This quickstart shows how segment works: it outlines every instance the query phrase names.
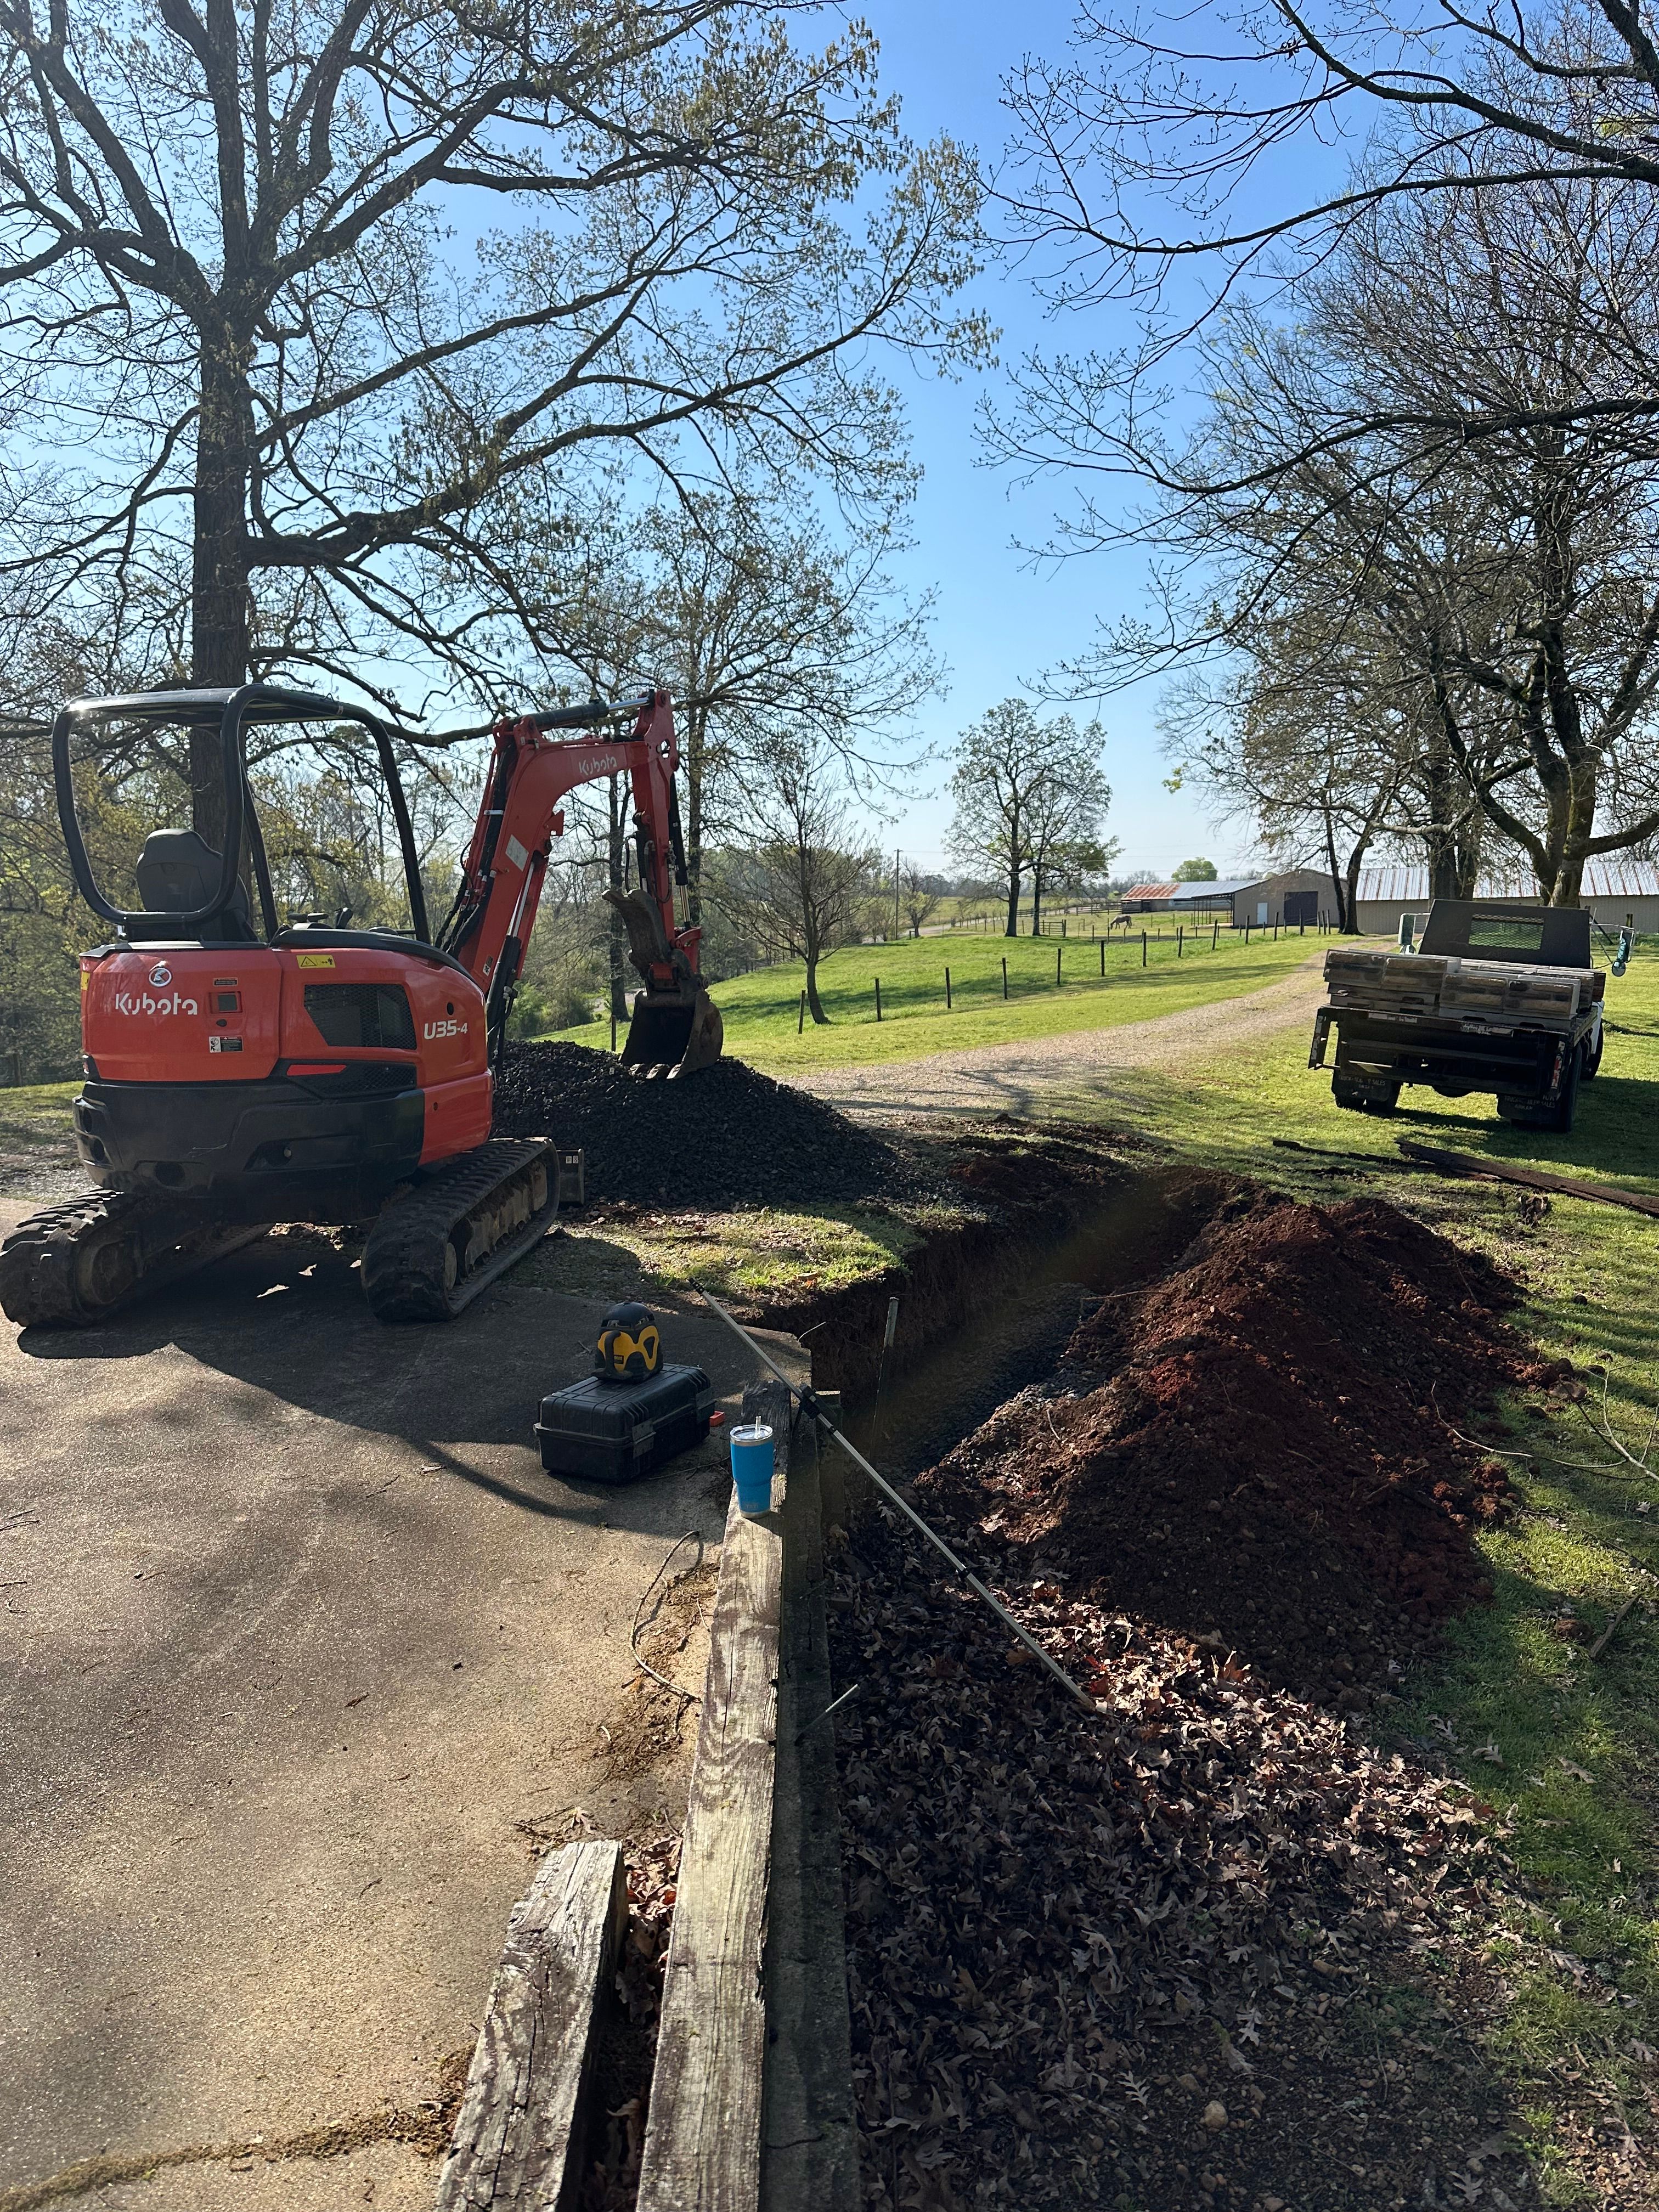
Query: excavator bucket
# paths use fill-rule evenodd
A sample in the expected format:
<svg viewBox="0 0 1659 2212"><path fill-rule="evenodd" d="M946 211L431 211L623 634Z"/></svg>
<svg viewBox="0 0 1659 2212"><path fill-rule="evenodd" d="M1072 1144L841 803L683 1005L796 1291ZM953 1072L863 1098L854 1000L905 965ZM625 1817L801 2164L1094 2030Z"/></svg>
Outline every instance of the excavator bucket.
<svg viewBox="0 0 1659 2212"><path fill-rule="evenodd" d="M720 1012L704 988L696 986L689 991L656 992L643 989L636 995L628 1036L620 1056L632 1073L652 1079L675 1079L708 1066L721 1056L724 1027Z"/></svg>
<svg viewBox="0 0 1659 2212"><path fill-rule="evenodd" d="M721 1057L724 1029L720 1013L683 952L670 945L658 908L641 890L625 892L613 887L604 894L620 916L629 935L631 961L647 985L636 994L629 1034L620 1058L631 1073L651 1079L672 1079L700 1070ZM650 978L667 969L674 977L672 982L653 986Z"/></svg>

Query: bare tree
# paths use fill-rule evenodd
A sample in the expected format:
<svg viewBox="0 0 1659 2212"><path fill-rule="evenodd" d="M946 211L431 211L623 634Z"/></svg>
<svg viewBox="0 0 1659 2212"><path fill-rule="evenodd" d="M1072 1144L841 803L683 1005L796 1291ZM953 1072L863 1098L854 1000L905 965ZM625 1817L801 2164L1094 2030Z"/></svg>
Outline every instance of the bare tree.
<svg viewBox="0 0 1659 2212"><path fill-rule="evenodd" d="M1209 348L1216 404L1193 441L1218 489L1166 491L1147 526L1164 548L1162 622L1117 631L1107 656L1120 676L1217 653L1244 668L1234 704L1255 708L1280 742L1298 727L1310 744L1306 793L1325 788L1332 762L1376 759L1383 765L1355 820L1377 835L1420 831L1437 891L1468 884L1477 850L1471 811L1528 857L1543 897L1575 903L1588 858L1643 847L1659 830L1652 748L1659 681L1659 575L1651 554L1659 488L1659 454L1633 448L1617 421L1528 422L1426 463L1410 434L1321 440L1362 393L1404 417L1476 387L1505 402L1580 395L1609 379L1634 332L1659 335L1659 201L1638 188L1497 181L1455 204L1407 198L1352 231L1329 270L1297 292L1294 328L1241 311ZM1079 684L1098 690L1101 669L1079 668Z"/></svg>
<svg viewBox="0 0 1659 2212"><path fill-rule="evenodd" d="M1164 366L1212 315L1326 262L1354 228L1410 198L1455 207L1487 180L1559 188L1598 182L1650 193L1659 182L1659 52L1643 14L1614 0L1555 0L1491 9L1274 0L1257 7L1220 0L1194 15L1158 16L1107 0L1084 0L1064 57L1027 60L1004 85L1016 136L1000 182L1005 215L1039 280L1065 309L1115 311L1111 343L1025 364L1024 421L1001 426L1003 448L1059 465L1110 466L1139 443ZM1412 413L1366 397L1327 427L1325 442L1409 427L1426 451L1466 445L1520 428L1615 417L1639 435L1659 417L1659 363L1645 346L1632 353L1629 376L1607 392L1523 395L1474 386ZM1328 147L1345 134L1365 155L1343 182L1304 197L1295 179L1328 173ZM1139 339L1121 337L1138 309Z"/></svg>
<svg viewBox="0 0 1659 2212"><path fill-rule="evenodd" d="M819 966L838 946L858 940L860 921L878 873L879 857L858 842L841 763L820 737L807 732L772 748L768 780L752 793L754 835L743 847L721 848L710 874L709 897L767 945L804 963L807 1007L816 1025L830 1023L818 989Z"/></svg>
<svg viewBox="0 0 1659 2212"><path fill-rule="evenodd" d="M769 775L768 756L775 732L793 748L805 732L840 758L855 785L870 791L889 785L904 764L906 726L915 706L941 682L941 666L928 641L932 595L909 599L894 586L883 564L903 544L899 527L913 484L908 471L896 471L874 516L849 516L833 535L802 485L786 494L754 483L718 492L696 492L637 514L599 513L562 539L531 554L520 594L532 648L549 667L625 663L632 678L664 683L674 696L685 784L684 834L690 919L700 921L702 854L709 839L743 838L747 790ZM551 538L562 495L556 481L540 481L541 512Z"/></svg>
<svg viewBox="0 0 1659 2212"><path fill-rule="evenodd" d="M913 863L902 868L900 877L900 899L902 912L913 938L919 938L924 927L940 906L944 892L939 878L922 872Z"/></svg>
<svg viewBox="0 0 1659 2212"><path fill-rule="evenodd" d="M1028 702L1012 697L999 703L961 734L950 785L956 810L949 834L950 850L967 866L989 869L1005 887L1005 934L1017 935L1020 895L1028 873L1034 878L1033 928L1039 927L1042 870L1061 842L1094 834L1111 798L1097 764L1103 733L1094 722L1082 732L1064 714L1042 726Z"/></svg>
<svg viewBox="0 0 1659 2212"><path fill-rule="evenodd" d="M853 404L843 358L877 342L945 361L976 352L984 333L945 304L973 260L974 169L948 143L915 150L874 84L872 46L860 27L817 54L790 43L787 8L711 0L437 15L394 1L300 0L290 9L141 0L117 34L84 1L57 0L43 25L25 0L0 0L5 51L0 125L0 278L8 306L0 406L28 449L13 460L3 568L46 576L58 596L157 597L199 683L234 683L272 658L362 677L362 629L420 667L437 654L475 672L489 606L512 605L514 551L471 526L493 490L524 473L611 450L677 483L717 476L735 457L846 487L893 465L881 406ZM192 767L198 816L214 827L208 744Z"/></svg>

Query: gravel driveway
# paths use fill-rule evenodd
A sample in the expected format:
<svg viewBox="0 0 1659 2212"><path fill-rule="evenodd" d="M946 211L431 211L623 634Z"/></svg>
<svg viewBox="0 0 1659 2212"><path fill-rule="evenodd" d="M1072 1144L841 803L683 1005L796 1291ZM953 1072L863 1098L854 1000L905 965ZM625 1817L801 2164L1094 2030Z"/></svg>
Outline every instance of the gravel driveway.
<svg viewBox="0 0 1659 2212"><path fill-rule="evenodd" d="M1308 1025L1323 997L1323 947L1290 975L1254 993L1136 1023L872 1066L787 1074L785 1079L850 1109L1030 1113L1048 1093L1109 1096L1120 1070L1174 1067L1230 1047L1247 1048L1285 1030Z"/></svg>

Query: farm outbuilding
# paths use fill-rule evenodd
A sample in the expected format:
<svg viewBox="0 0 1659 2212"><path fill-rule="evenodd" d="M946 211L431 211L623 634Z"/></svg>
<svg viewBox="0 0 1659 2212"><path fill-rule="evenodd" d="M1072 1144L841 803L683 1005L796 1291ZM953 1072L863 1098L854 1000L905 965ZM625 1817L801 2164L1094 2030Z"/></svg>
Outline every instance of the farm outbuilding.
<svg viewBox="0 0 1659 2212"><path fill-rule="evenodd" d="M1172 881L1133 884L1121 895L1120 913L1123 915L1136 915L1168 911L1176 894L1189 887Z"/></svg>
<svg viewBox="0 0 1659 2212"><path fill-rule="evenodd" d="M1219 920L1236 927L1271 926L1291 927L1334 921L1338 908L1333 880L1326 872L1299 868L1259 877L1185 884L1175 886L1170 909L1175 914Z"/></svg>
<svg viewBox="0 0 1659 2212"><path fill-rule="evenodd" d="M1651 863L1618 860L1589 862L1584 870L1582 902L1602 928L1612 932L1627 924L1641 933L1659 933L1659 867ZM1397 938L1402 916L1425 914L1431 902L1426 869L1399 865L1362 871L1357 902L1358 924L1363 933ZM1540 904L1538 889L1529 872L1520 869L1483 874L1475 886L1475 896L1483 902L1516 908Z"/></svg>

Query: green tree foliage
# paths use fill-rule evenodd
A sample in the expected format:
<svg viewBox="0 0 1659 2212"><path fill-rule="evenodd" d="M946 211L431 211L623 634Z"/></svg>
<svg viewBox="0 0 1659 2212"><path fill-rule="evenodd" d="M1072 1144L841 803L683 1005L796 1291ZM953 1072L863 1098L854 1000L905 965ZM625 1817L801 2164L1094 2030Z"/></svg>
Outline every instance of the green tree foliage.
<svg viewBox="0 0 1659 2212"><path fill-rule="evenodd" d="M1194 858L1182 862L1173 872L1172 880L1177 882L1213 882L1218 880L1218 873L1216 865L1206 859Z"/></svg>

